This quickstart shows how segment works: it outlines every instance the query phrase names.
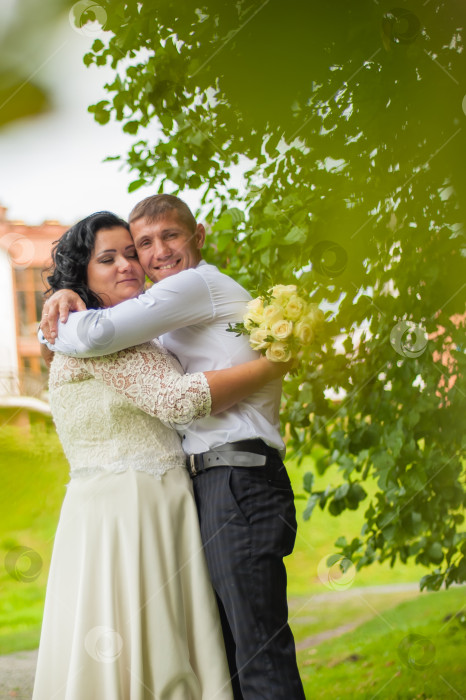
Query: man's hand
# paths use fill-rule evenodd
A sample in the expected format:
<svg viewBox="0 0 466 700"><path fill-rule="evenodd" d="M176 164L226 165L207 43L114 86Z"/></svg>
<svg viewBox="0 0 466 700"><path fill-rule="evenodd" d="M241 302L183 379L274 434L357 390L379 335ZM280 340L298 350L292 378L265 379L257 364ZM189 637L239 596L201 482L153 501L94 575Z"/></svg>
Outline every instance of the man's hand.
<svg viewBox="0 0 466 700"><path fill-rule="evenodd" d="M275 362L268 360L265 356L261 356L258 361L262 363L266 367L269 374L271 380L283 377L286 373L292 370L296 365L296 361L292 359L285 362Z"/></svg>
<svg viewBox="0 0 466 700"><path fill-rule="evenodd" d="M75 311L82 311L86 310L86 306L79 295L71 290L63 289L56 292L46 300L42 312L40 327L47 341L53 344L57 335L58 319L63 323L66 323L69 313Z"/></svg>

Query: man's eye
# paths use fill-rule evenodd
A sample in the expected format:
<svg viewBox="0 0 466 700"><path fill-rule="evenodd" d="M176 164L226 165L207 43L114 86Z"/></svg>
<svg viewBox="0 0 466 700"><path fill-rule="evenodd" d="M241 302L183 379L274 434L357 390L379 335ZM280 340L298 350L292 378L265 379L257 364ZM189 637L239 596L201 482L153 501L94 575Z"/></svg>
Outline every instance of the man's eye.
<svg viewBox="0 0 466 700"><path fill-rule="evenodd" d="M143 241L137 244L137 246L138 248L147 247L147 246L149 243L149 241Z"/></svg>

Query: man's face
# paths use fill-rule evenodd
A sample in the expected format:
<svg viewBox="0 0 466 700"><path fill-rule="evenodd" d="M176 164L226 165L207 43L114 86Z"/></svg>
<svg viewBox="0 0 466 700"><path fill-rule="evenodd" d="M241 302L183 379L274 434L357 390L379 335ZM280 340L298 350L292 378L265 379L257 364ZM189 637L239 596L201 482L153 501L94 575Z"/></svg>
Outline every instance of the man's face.
<svg viewBox="0 0 466 700"><path fill-rule="evenodd" d="M135 245L139 260L147 276L154 282L158 282L183 270L196 267L201 259L201 251L205 238L205 228L199 223L194 233L180 220L176 211L173 211L153 222L144 217L135 220L130 226L131 232Z"/></svg>

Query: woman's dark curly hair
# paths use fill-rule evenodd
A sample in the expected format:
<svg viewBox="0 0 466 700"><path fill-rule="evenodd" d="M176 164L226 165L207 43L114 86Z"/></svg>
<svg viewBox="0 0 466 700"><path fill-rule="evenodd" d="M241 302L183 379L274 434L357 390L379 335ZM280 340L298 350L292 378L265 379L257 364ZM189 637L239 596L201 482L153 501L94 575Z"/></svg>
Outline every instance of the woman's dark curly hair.
<svg viewBox="0 0 466 700"><path fill-rule="evenodd" d="M87 268L95 246L96 234L103 229L110 229L118 227L125 227L129 232L129 224L109 211L102 211L93 214L78 222L62 235L53 247L51 255L53 264L44 273L51 272L46 278L49 286L43 295L47 297L60 289L71 289L79 295L88 308L101 308L105 305L98 295L91 291L87 283Z"/></svg>

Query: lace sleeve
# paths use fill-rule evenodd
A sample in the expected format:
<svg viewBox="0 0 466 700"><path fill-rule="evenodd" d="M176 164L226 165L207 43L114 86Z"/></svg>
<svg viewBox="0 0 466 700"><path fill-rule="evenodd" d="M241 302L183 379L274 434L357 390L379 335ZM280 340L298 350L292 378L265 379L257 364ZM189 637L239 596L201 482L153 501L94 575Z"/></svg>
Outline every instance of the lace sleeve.
<svg viewBox="0 0 466 700"><path fill-rule="evenodd" d="M152 343L148 343L97 358L88 358L84 360L87 368L91 374L124 396L146 413L156 416L163 422L169 424L186 424L196 418L203 418L211 413L211 397L209 385L204 373L182 374L177 367L174 360L163 347Z"/></svg>

